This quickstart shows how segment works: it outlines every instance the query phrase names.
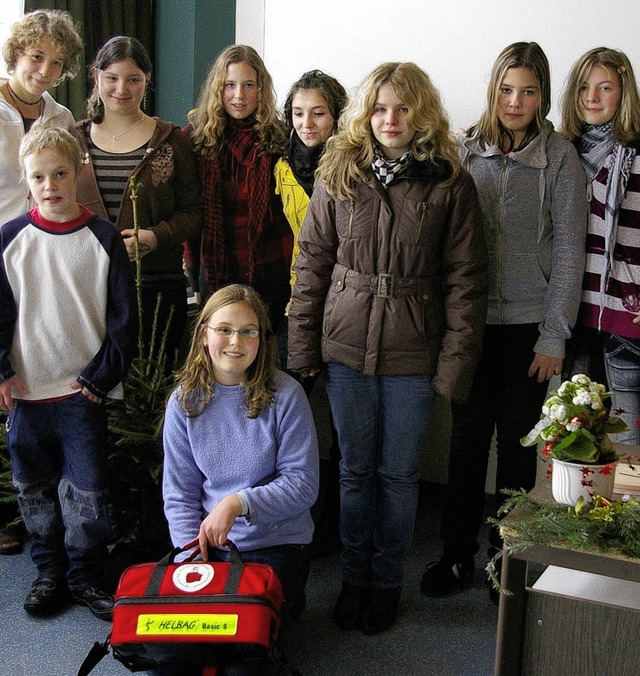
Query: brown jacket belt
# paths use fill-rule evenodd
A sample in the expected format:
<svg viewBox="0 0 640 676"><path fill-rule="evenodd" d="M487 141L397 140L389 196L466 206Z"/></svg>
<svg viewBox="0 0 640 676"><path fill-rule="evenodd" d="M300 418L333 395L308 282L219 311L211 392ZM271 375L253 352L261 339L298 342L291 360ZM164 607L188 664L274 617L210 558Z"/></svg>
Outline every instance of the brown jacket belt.
<svg viewBox="0 0 640 676"><path fill-rule="evenodd" d="M407 295L422 295L424 300L428 299L426 278L418 277L399 277L392 273L381 273L377 275L362 273L337 265L334 270L332 282L335 288L340 289L342 285L369 291L376 296L384 298Z"/></svg>

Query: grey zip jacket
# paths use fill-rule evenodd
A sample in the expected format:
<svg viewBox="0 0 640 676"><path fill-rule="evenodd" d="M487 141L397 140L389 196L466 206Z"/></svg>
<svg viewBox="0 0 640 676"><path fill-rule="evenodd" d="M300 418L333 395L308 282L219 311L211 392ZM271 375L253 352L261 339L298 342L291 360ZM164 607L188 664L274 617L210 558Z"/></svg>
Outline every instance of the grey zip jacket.
<svg viewBox="0 0 640 676"><path fill-rule="evenodd" d="M554 131L551 123L546 120L541 133L522 150L505 156L497 146L489 146L475 137L460 139L463 164L473 176L478 191L489 258L489 275L488 324L512 324L539 323L540 334L534 349L535 353L563 359L565 352L565 340L570 337L578 311L585 260L585 243L588 213L585 175L577 152L571 143Z"/></svg>

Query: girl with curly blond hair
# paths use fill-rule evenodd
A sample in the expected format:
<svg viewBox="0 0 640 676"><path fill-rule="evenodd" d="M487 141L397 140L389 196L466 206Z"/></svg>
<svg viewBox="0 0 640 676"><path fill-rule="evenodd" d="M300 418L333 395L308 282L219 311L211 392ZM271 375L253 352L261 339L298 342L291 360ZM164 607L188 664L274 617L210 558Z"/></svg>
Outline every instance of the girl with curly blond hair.
<svg viewBox="0 0 640 676"><path fill-rule="evenodd" d="M289 297L289 272L293 243L293 237L275 190L274 165L286 147L283 127L277 116L275 94L271 77L258 53L251 46L233 45L223 50L214 63L202 87L196 107L188 113L188 131L199 159L205 210L204 230L199 247L191 243L189 261L199 285L202 302L220 287L229 283L244 283L256 288L268 305L272 322L276 331Z"/></svg>
<svg viewBox="0 0 640 676"><path fill-rule="evenodd" d="M22 137L33 125L46 123L73 131L75 121L70 111L55 101L48 91L68 78L74 77L79 68L83 45L69 14L58 10L38 10L27 14L12 26L9 37L3 46L2 52L9 75L8 79L0 80L0 141L4 163L0 171L0 225L27 211L30 205L28 187L20 179L20 170L18 162L18 150Z"/></svg>
<svg viewBox="0 0 640 676"><path fill-rule="evenodd" d="M328 140L318 168L316 185L299 238L300 251L295 267L297 277L289 313L289 367L308 377L326 365L325 382L342 455L340 467L340 530L342 541L342 588L333 613L336 623L344 630L359 626L369 635L387 629L395 621L403 574L403 561L411 544L418 494L418 455L437 392L457 400L466 396L479 347L485 309L486 256L475 188L470 177L461 167L440 98L428 75L414 63L384 63L367 76L340 118L338 131Z"/></svg>

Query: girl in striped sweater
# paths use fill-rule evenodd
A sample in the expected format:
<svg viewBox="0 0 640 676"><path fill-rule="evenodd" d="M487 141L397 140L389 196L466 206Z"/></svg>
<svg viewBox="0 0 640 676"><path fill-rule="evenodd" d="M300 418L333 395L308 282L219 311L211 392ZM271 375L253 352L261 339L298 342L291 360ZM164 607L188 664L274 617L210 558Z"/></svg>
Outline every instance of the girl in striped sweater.
<svg viewBox="0 0 640 676"><path fill-rule="evenodd" d="M602 357L614 408L629 425L630 431L617 435L617 441L640 444L640 428L637 422L640 412L640 158L637 153L640 143L640 98L632 67L626 55L618 50L600 47L588 51L576 61L569 75L562 102L563 132L578 148L587 176L590 207L586 252L587 256L579 318L582 336L577 345L584 354L585 345L596 345L595 355ZM591 360L590 376L598 378L598 370Z"/></svg>

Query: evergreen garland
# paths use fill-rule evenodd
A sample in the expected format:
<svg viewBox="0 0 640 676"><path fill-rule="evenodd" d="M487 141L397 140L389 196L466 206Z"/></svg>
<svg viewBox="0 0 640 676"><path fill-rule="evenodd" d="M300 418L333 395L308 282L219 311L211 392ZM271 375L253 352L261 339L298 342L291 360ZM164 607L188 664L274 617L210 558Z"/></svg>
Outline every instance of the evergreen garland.
<svg viewBox="0 0 640 676"><path fill-rule="evenodd" d="M634 497L627 500L608 500L596 495L591 505L580 498L574 508L536 500L524 491L506 490L501 492L508 496L497 517L503 516L518 507L518 514L511 514L506 525L499 518L489 517L488 522L501 527L505 545L487 564L486 571L494 587L501 592L510 595L510 591L501 586L498 574L498 564L504 554L508 555L521 553L531 546L562 546L578 550L594 550L640 559L640 499Z"/></svg>

